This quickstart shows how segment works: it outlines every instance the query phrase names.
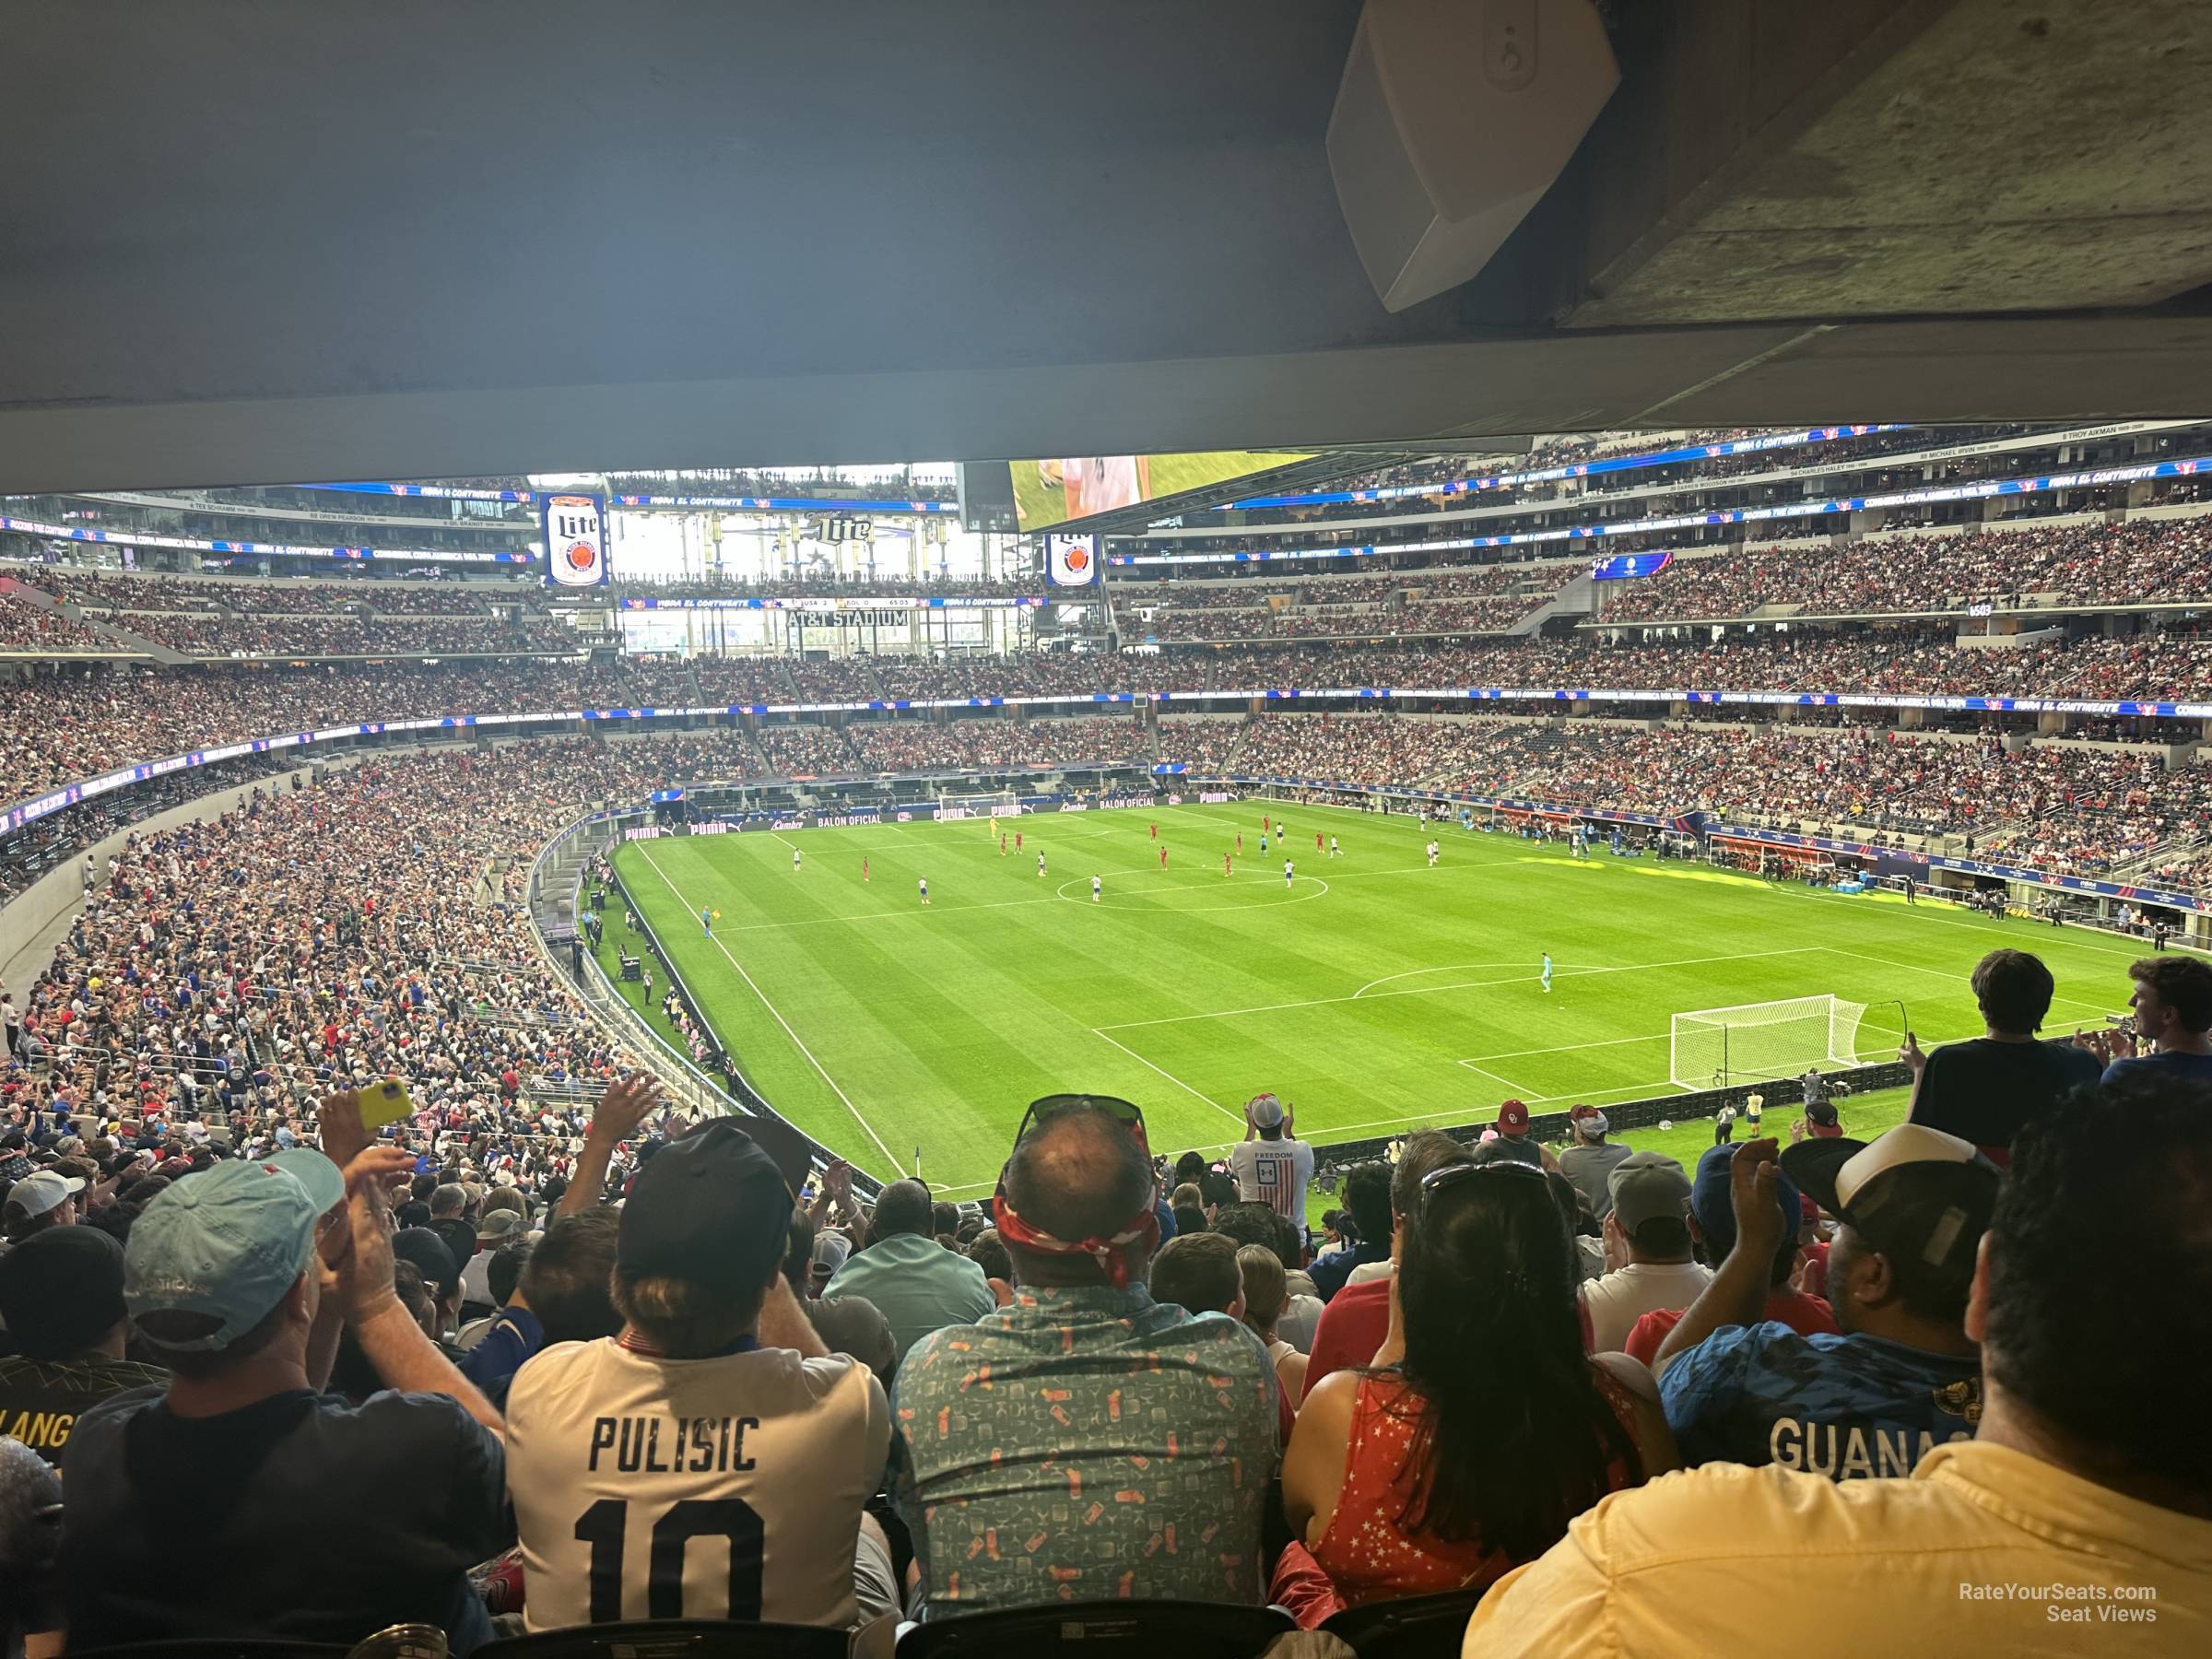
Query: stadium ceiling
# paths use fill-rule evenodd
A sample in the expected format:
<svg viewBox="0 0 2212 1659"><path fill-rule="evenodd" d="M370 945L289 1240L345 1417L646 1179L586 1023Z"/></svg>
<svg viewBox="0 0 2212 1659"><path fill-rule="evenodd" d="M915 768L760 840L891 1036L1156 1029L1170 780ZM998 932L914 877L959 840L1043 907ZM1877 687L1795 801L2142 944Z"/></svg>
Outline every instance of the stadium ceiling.
<svg viewBox="0 0 2212 1659"><path fill-rule="evenodd" d="M2189 0L1606 0L1624 81L1557 184L1475 280L1394 316L1379 304L1347 234L1322 144L1359 8L1356 0L977 0L740 7L720 0L333 0L329 2L74 0L10 10L0 188L0 490L555 470L1425 441L1616 427L2199 415L2212 385L2212 35Z"/></svg>

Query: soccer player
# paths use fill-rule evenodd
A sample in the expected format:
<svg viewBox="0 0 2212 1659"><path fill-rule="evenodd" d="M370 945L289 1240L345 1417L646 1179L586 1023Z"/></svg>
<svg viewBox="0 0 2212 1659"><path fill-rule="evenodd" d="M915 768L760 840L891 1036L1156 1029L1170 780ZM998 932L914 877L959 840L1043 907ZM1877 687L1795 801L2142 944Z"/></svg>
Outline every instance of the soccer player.
<svg viewBox="0 0 2212 1659"><path fill-rule="evenodd" d="M1023 842L1022 831L1017 830L1015 834L1014 844L1016 850L1022 850Z"/></svg>
<svg viewBox="0 0 2212 1659"><path fill-rule="evenodd" d="M918 885L919 888L921 904L925 907L931 904L926 877L919 877Z"/></svg>
<svg viewBox="0 0 2212 1659"><path fill-rule="evenodd" d="M864 854L863 865L863 879L865 884L870 881L870 864L867 856Z"/></svg>
<svg viewBox="0 0 2212 1659"><path fill-rule="evenodd" d="M1294 879L1294 864L1287 858L1283 865L1287 889L1291 887Z"/></svg>
<svg viewBox="0 0 2212 1659"><path fill-rule="evenodd" d="M795 874L801 868L801 852L797 846L794 845L792 851L792 866Z"/></svg>
<svg viewBox="0 0 2212 1659"><path fill-rule="evenodd" d="M1099 875L1094 874L1091 883L1093 902L1098 903L1101 901L1102 880Z"/></svg>
<svg viewBox="0 0 2212 1659"><path fill-rule="evenodd" d="M1543 991L1548 994L1552 992L1553 961L1547 951L1542 954L1542 963L1540 979Z"/></svg>
<svg viewBox="0 0 2212 1659"><path fill-rule="evenodd" d="M1000 836L1000 850L1002 856L1006 856L1008 851L1006 835L1003 830Z"/></svg>
<svg viewBox="0 0 2212 1659"><path fill-rule="evenodd" d="M1440 852L1439 842L1432 838L1427 844L1426 850L1428 867L1434 868L1438 865Z"/></svg>
<svg viewBox="0 0 2212 1659"><path fill-rule="evenodd" d="M1158 839L1158 828L1156 822L1151 822L1149 826L1150 838L1156 841Z"/></svg>
<svg viewBox="0 0 2212 1659"><path fill-rule="evenodd" d="M1235 847L1235 851L1241 854L1242 848L1242 842L1241 832L1238 831L1236 835Z"/></svg>
<svg viewBox="0 0 2212 1659"><path fill-rule="evenodd" d="M1168 866L1169 859L1168 851L1163 844L1159 851L1159 867L1164 871Z"/></svg>
<svg viewBox="0 0 2212 1659"><path fill-rule="evenodd" d="M1041 850L1037 856L1037 867L1036 874L1041 878L1044 877L1047 872L1045 855Z"/></svg>
<svg viewBox="0 0 2212 1659"><path fill-rule="evenodd" d="M1264 831L1259 843L1259 852L1264 857L1268 850L1268 840L1266 835Z"/></svg>
<svg viewBox="0 0 2212 1659"><path fill-rule="evenodd" d="M1322 853L1324 850L1324 836L1322 832L1316 832L1316 854Z"/></svg>
<svg viewBox="0 0 2212 1659"><path fill-rule="evenodd" d="M1333 858L1341 854L1337 838L1332 834L1329 838L1329 856Z"/></svg>
<svg viewBox="0 0 2212 1659"><path fill-rule="evenodd" d="M711 936L712 916L712 910L703 906L699 915L702 927L702 936Z"/></svg>
<svg viewBox="0 0 2212 1659"><path fill-rule="evenodd" d="M1270 817L1267 815L1263 815L1263 833L1264 835L1270 830L1271 826Z"/></svg>
<svg viewBox="0 0 2212 1659"><path fill-rule="evenodd" d="M1230 877L1232 873L1232 855L1225 851L1224 857L1224 872L1225 877Z"/></svg>

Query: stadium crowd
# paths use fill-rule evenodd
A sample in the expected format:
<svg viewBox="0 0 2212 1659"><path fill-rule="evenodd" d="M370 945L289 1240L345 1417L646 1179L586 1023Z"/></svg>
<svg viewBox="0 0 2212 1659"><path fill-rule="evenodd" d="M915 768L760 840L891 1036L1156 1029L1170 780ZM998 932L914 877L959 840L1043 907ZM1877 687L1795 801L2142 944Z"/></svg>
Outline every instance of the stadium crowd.
<svg viewBox="0 0 2212 1659"><path fill-rule="evenodd" d="M2212 519L2192 516L2112 524L2077 523L1955 535L1900 536L1841 547L1821 544L1768 547L1677 560L1655 576L1622 583L1605 609L1606 621L1746 616L1769 604L1785 604L1806 615L1956 610L1979 601L2012 608L2057 606L2151 604L2212 596Z"/></svg>
<svg viewBox="0 0 2212 1659"><path fill-rule="evenodd" d="M474 1015L491 994L551 996L420 958L470 918L473 850L426 880L446 904L368 909L359 944L265 936L252 879L237 941L112 934L112 971L163 986L159 1017L83 982L85 1016L130 1018L197 1088L11 1103L0 1136L0 1506L6 1637L65 1635L72 1649L190 1639L351 1642L395 1623L430 1624L464 1656L500 1635L647 1618L765 1620L841 1631L1161 1599L1251 1608L1250 1654L1289 1618L1329 1653L1359 1653L1360 1614L1401 1603L1448 1622L1430 1651L1534 1654L1753 1650L1771 1636L1773 1596L1815 1611L1801 1649L2059 1653L2049 1612L2098 1599L2153 1607L2156 1628L2124 1652L2197 1652L2212 1603L2212 1463L2151 1415L2112 1406L2212 1362L2212 1325L2172 1310L2212 1287L2212 1253L2193 1198L2212 1177L2212 968L2173 956L2130 967L2140 1035L2039 1044L2053 982L2033 956L1997 950L1972 975L1989 1036L1904 1057L1917 1082L1909 1123L1863 1140L1818 1100L1780 1137L1713 1146L1691 1166L1622 1144L1601 1110L1578 1106L1556 1150L1512 1100L1481 1136L1418 1131L1341 1173L1342 1206L1308 1224L1314 1151L1274 1094L1254 1095L1229 1155L1157 1155L1130 1102L1053 1095L1029 1108L990 1205L956 1205L905 1179L862 1198L847 1165L795 1165L765 1123L677 1120L622 1055ZM190 1595L170 1583L180 1528L220 1559L273 1562L297 1543L302 1503L346 1494L313 1574L200 1573ZM119 923L206 855L217 870L279 830L254 812L201 843L147 850L120 876ZM401 808L442 787L401 767L356 786ZM417 1112L380 1126L371 1080L396 1060ZM615 1551L640 1508L690 1548ZM522 767L492 789L502 805L534 794ZM579 1087L547 1100L532 1085L558 1069ZM2053 1587L1965 1596L1959 1583Z"/></svg>

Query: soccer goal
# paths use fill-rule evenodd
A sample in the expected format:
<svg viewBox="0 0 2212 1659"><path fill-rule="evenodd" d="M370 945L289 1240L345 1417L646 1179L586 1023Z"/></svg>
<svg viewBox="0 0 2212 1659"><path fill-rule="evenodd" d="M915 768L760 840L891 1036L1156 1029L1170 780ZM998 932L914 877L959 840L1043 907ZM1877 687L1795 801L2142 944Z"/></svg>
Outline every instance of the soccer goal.
<svg viewBox="0 0 2212 1659"><path fill-rule="evenodd" d="M1018 795L1011 789L994 792L940 794L937 800L937 817L940 821L973 818L989 819L1018 815Z"/></svg>
<svg viewBox="0 0 2212 1659"><path fill-rule="evenodd" d="M1691 1090L1725 1087L1736 1080L1791 1077L1810 1067L1856 1065L1857 1030L1867 1006L1826 994L1674 1014L1670 1032L1670 1079L1677 1087Z"/></svg>

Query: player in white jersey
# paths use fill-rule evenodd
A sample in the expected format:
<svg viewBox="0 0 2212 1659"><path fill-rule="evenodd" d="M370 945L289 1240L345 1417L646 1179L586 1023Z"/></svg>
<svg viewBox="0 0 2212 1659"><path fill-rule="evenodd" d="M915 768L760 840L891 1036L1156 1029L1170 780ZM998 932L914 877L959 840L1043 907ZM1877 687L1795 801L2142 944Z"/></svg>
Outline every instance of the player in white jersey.
<svg viewBox="0 0 2212 1659"><path fill-rule="evenodd" d="M1427 844L1426 851L1428 865L1432 868L1437 865L1440 854L1440 849L1438 841L1432 839Z"/></svg>
<svg viewBox="0 0 2212 1659"><path fill-rule="evenodd" d="M886 1395L862 1362L827 1352L780 1273L793 1199L773 1161L734 1121L718 1120L669 1144L638 1173L621 1215L612 1300L627 1322L620 1336L545 1348L514 1379L506 1411L507 1478L531 1592L524 1619L531 1631L643 1618L765 1620L842 1630L898 1605L888 1553L862 1508L880 1482L890 1435Z"/></svg>
<svg viewBox="0 0 2212 1659"><path fill-rule="evenodd" d="M1102 879L1100 876L1094 875L1091 881L1092 896L1093 903L1101 902Z"/></svg>
<svg viewBox="0 0 2212 1659"><path fill-rule="evenodd" d="M1334 858L1339 855L1340 852L1337 836L1330 835L1328 845L1328 857Z"/></svg>
<svg viewBox="0 0 2212 1659"><path fill-rule="evenodd" d="M1292 884L1294 879L1294 865L1292 861L1287 859L1283 866L1287 890Z"/></svg>
<svg viewBox="0 0 2212 1659"><path fill-rule="evenodd" d="M1315 1164L1312 1147L1295 1138L1293 1115L1272 1093L1264 1093L1250 1100L1245 1106L1246 1131L1244 1140L1230 1147L1228 1159L1241 1202L1264 1202L1304 1229L1307 1189Z"/></svg>
<svg viewBox="0 0 2212 1659"><path fill-rule="evenodd" d="M930 901L927 880L925 877L918 879L920 901L924 906L929 905Z"/></svg>
<svg viewBox="0 0 2212 1659"><path fill-rule="evenodd" d="M792 849L792 866L795 874L801 866L801 850L794 844Z"/></svg>
<svg viewBox="0 0 2212 1659"><path fill-rule="evenodd" d="M1037 875L1041 879L1046 876L1046 856L1041 850L1037 856Z"/></svg>

